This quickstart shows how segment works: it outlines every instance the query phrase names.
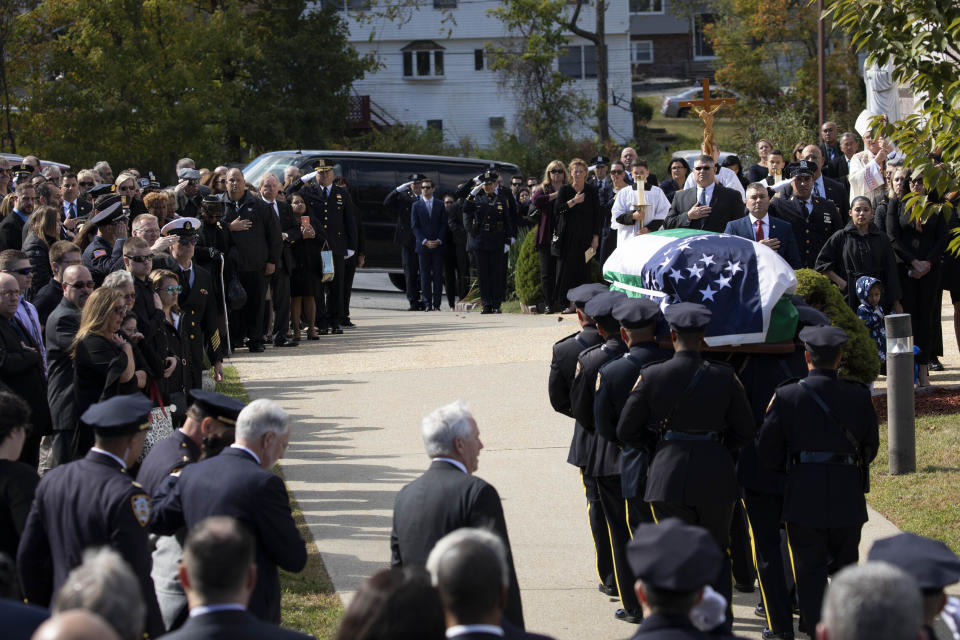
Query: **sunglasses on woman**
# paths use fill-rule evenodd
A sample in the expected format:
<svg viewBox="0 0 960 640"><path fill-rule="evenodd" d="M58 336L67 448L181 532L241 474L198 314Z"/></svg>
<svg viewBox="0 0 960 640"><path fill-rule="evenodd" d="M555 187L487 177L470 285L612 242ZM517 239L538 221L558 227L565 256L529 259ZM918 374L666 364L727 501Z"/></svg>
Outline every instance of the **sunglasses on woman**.
<svg viewBox="0 0 960 640"><path fill-rule="evenodd" d="M180 294L182 291L182 285L170 285L172 286L163 287L156 290L159 292L164 291L168 294Z"/></svg>
<svg viewBox="0 0 960 640"><path fill-rule="evenodd" d="M554 170L550 170L549 173L554 174L561 174L565 173L565 170L561 169L552 169Z"/></svg>

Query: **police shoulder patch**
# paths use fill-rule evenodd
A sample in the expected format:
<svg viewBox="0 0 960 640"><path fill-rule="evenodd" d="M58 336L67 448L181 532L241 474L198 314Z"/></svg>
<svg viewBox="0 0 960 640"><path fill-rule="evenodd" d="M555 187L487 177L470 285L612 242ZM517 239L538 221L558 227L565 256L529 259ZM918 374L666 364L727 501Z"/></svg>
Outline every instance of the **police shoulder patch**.
<svg viewBox="0 0 960 640"><path fill-rule="evenodd" d="M595 387L595 391L599 391L600 388L602 383L602 377L600 372L598 372L597 375Z"/></svg>
<svg viewBox="0 0 960 640"><path fill-rule="evenodd" d="M633 391L637 389L640 385L642 381L642 374L638 374L636 381L631 390Z"/></svg>
<svg viewBox="0 0 960 640"><path fill-rule="evenodd" d="M107 252L104 250L94 250L92 254L93 258L98 258L106 256Z"/></svg>
<svg viewBox="0 0 960 640"><path fill-rule="evenodd" d="M149 522L151 510L150 498L145 494L140 493L131 497L131 505L134 515L138 522L142 527L146 527Z"/></svg>

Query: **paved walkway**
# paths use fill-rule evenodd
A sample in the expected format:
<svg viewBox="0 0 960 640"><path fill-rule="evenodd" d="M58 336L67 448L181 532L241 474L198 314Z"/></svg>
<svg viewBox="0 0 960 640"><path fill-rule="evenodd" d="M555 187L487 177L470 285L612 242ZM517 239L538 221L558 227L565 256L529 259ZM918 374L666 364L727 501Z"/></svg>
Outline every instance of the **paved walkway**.
<svg viewBox="0 0 960 640"><path fill-rule="evenodd" d="M612 617L617 606L597 591L583 494L576 468L565 463L573 422L553 412L547 398L546 386L551 343L577 329L571 316L478 315L451 312L421 313L357 308L352 317L359 326L340 336L326 336L317 342L305 342L297 349L270 349L264 354L239 353L233 360L251 397L270 397L290 411L295 421L289 450L282 464L289 485L303 510L336 589L346 598L371 574L389 563L389 535L394 494L428 466L419 433L420 417L442 404L462 397L472 406L484 445L477 472L501 493L521 588L528 628L562 639L630 637L635 628ZM752 613L759 594L735 595L736 633L759 639L763 621ZM864 534L864 545L897 529L873 512ZM960 364L953 345L946 374L955 380Z"/></svg>

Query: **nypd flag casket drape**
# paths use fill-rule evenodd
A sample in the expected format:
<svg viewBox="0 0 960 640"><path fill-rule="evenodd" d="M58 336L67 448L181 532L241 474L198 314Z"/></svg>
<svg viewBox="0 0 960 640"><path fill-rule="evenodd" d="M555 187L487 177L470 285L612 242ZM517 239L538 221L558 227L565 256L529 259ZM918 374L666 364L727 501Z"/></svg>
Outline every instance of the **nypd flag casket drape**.
<svg viewBox="0 0 960 640"><path fill-rule="evenodd" d="M797 310L785 295L793 293L798 283L790 265L773 250L757 242L731 235L687 229L671 229L640 235L615 250L603 266L603 275L614 290L619 290L632 297L646 297L659 301L662 308L679 301L702 303L714 312L704 339L711 347L778 342L792 339L797 323Z"/></svg>

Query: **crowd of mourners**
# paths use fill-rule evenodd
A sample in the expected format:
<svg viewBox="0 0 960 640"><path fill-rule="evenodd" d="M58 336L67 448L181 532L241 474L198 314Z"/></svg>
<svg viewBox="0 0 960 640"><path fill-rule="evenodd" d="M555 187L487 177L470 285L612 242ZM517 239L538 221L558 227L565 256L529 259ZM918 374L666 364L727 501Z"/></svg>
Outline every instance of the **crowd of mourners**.
<svg viewBox="0 0 960 640"><path fill-rule="evenodd" d="M224 360L233 350L292 346L351 328L349 305L354 273L365 265L363 226L344 179L323 161L303 176L295 166L248 186L239 168L198 169L189 157L178 161L174 187L130 167L115 175L107 162L75 172L27 155L15 167L0 156L0 469L0 551L7 559L6 595L65 610L65 585L106 598L131 580L142 599L120 624L101 611L119 637L155 636L178 629L192 610L241 600L258 619L279 622L276 565L297 572L306 558L282 486L213 498L189 498L191 490L203 494L203 477L227 476L235 470L208 463L236 449L266 472L285 450L290 428L280 407L258 405L242 420L242 404L201 390L206 369L222 381ZM597 278L590 267L645 234L663 228L689 228L744 236L777 251L793 268L813 268L830 278L870 330L884 359L883 314L904 311L912 317L921 386L943 353L940 301L946 289L960 308L960 266L945 250L955 219L913 217L905 195L912 192L936 201L956 195L932 193L884 140L839 131L827 121L817 142L798 143L789 156L759 139L756 162L745 168L738 157L712 152L671 160L661 181L629 146L613 162L605 157L548 162L542 178L506 177L489 170L441 195L433 181L417 173L390 193L383 206L397 214L397 237L411 310L439 310L444 290L451 306L468 295L474 276L479 287L481 313L500 313L506 294L507 253L522 227L535 234L544 313L578 313L583 324L585 300L572 294ZM354 608L371 607L385 598L370 593L412 588L429 601L439 588L439 619L495 622L510 611L503 592L515 578L509 553L480 531L449 543L467 545L458 571L489 578L490 585L457 583L459 572L434 573L432 586L416 576L394 572L374 578ZM659 605L673 613L696 600L667 598L679 567L635 569L640 582L623 616L640 619ZM83 462L110 458L128 482L112 494L116 474L95 487ZM125 563L107 553L82 555L87 534L114 548ZM280 511L251 514L221 510L233 500L254 511L269 504ZM172 484L162 479L200 460L195 472ZM263 517L275 528L273 536L246 530ZM370 624L372 614L353 612L344 626ZM698 591L712 581L699 575L681 584ZM224 570L238 558L251 575ZM648 591L667 590L648 602L640 594L643 581ZM123 516L105 506L120 494ZM630 564L653 562L638 550ZM280 628L251 628L264 638ZM230 548L232 556L218 557L213 548ZM697 532L680 531L694 547ZM205 520L227 512L237 519Z"/></svg>

